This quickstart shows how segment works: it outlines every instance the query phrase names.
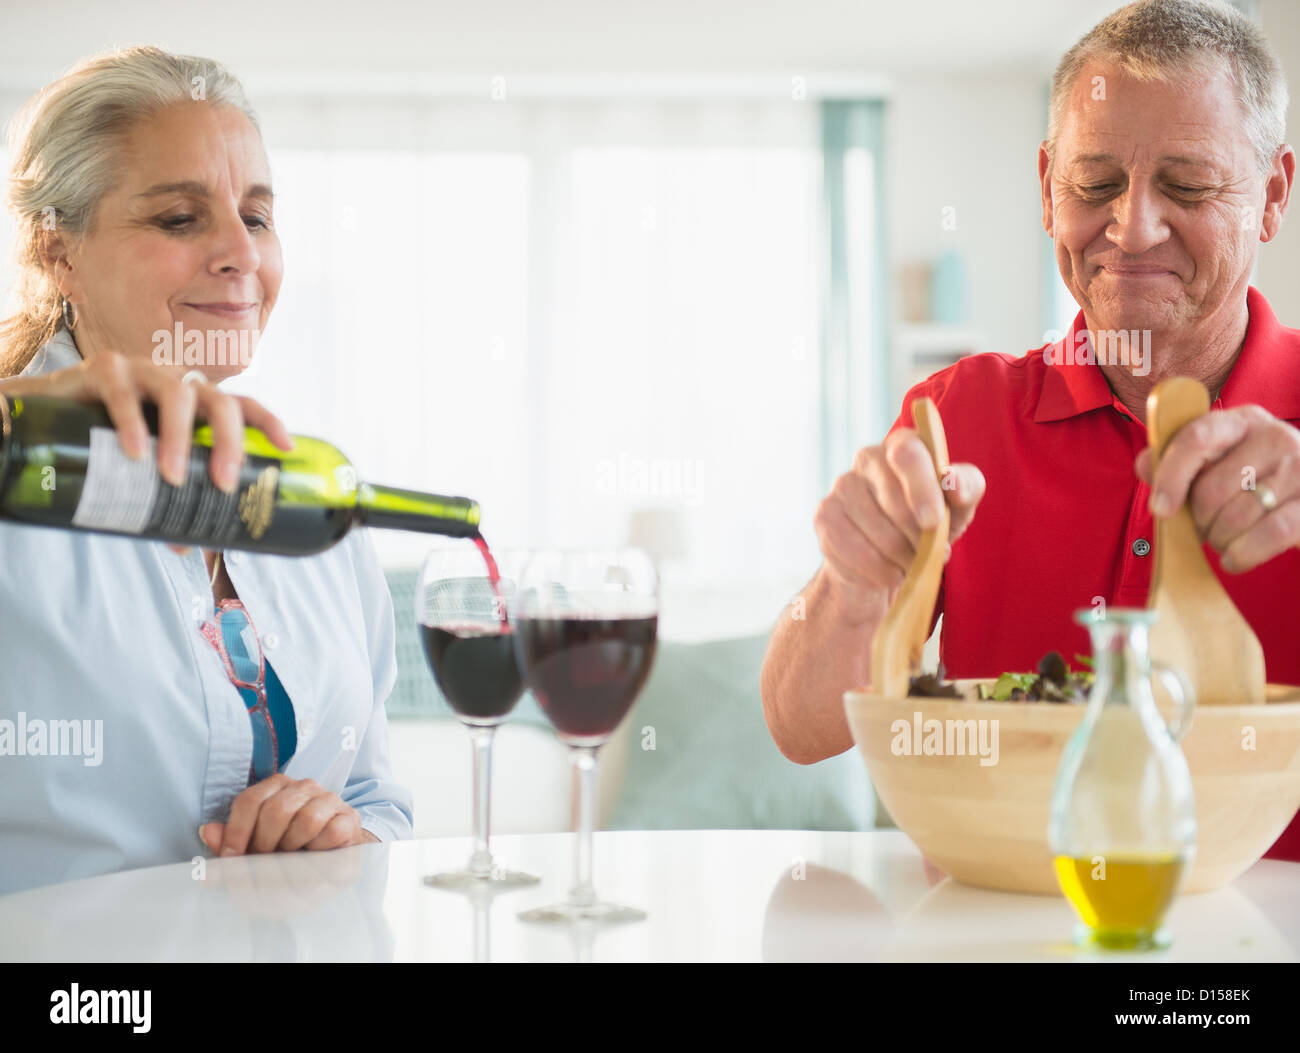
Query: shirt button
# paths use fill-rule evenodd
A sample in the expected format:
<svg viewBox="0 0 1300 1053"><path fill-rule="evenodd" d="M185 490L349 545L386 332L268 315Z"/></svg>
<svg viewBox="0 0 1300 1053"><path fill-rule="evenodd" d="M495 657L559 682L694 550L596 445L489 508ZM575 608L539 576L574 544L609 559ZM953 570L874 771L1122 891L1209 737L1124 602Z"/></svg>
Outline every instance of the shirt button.
<svg viewBox="0 0 1300 1053"><path fill-rule="evenodd" d="M237 552L232 552L225 555L224 558L227 563L231 565L239 565L242 561L242 556Z"/></svg>
<svg viewBox="0 0 1300 1053"><path fill-rule="evenodd" d="M266 633L263 640L263 646L266 651L274 651L278 646L279 641L278 636L274 631Z"/></svg>
<svg viewBox="0 0 1300 1053"><path fill-rule="evenodd" d="M1132 550L1134 554L1140 557L1146 556L1149 552L1151 547L1149 542L1144 538L1137 538L1132 545Z"/></svg>

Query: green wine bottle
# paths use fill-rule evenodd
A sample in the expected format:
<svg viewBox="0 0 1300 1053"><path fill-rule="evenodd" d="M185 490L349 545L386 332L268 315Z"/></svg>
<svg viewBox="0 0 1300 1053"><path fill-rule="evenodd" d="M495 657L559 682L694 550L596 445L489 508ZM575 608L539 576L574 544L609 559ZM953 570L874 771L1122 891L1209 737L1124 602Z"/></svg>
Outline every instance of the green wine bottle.
<svg viewBox="0 0 1300 1053"><path fill-rule="evenodd" d="M207 424L195 428L185 483L175 487L164 481L157 468L156 437L149 439L148 455L133 460L122 448L105 408L46 396L0 396L0 517L41 525L159 539L207 548L238 549L288 555L316 554L339 542L354 524L477 538L480 507L472 500L368 484L358 480L354 468L335 447L319 439L295 435L292 451L279 450L259 429L247 428L238 486L232 494L217 488L209 474L212 433ZM143 412L152 435L157 436L157 408L146 402Z"/></svg>

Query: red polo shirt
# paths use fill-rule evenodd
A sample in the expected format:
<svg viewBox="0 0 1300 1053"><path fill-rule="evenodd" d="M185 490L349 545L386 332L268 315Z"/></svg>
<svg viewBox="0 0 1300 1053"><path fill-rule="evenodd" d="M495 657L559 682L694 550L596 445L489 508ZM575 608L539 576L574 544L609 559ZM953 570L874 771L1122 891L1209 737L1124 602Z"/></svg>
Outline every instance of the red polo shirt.
<svg viewBox="0 0 1300 1053"><path fill-rule="evenodd" d="M1096 364L1048 365L1041 347L1020 357L994 353L970 356L913 387L893 428L911 424L910 399L926 394L937 402L952 459L977 464L987 479L987 492L946 566L935 615L944 612L940 656L950 677L987 677L1013 670L1033 670L1044 653L1055 649L1067 657L1092 653L1086 630L1072 621L1073 612L1101 596L1109 606L1146 606L1153 556L1154 527L1148 507L1150 489L1135 476L1133 459L1147 445L1146 430L1114 394ZM1206 545L1209 564L1262 643L1270 683L1300 685L1300 550L1292 549L1245 574L1221 572L1216 551ZM1253 286L1247 293L1249 320L1245 343L1213 409L1253 404L1300 427L1300 330L1282 327L1263 296ZM1300 815L1267 853L1270 857L1300 860ZM1075 332L1087 328L1081 311L1060 348L1077 348Z"/></svg>

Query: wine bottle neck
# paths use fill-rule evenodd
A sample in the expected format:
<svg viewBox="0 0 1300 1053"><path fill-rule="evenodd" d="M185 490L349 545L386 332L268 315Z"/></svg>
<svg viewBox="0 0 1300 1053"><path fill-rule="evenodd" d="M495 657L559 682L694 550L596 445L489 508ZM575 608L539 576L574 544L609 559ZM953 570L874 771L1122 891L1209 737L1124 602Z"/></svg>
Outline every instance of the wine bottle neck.
<svg viewBox="0 0 1300 1053"><path fill-rule="evenodd" d="M446 496L365 483L360 483L357 492L358 521L367 526L440 534L457 537L473 537L478 535L480 512L478 504L468 498Z"/></svg>

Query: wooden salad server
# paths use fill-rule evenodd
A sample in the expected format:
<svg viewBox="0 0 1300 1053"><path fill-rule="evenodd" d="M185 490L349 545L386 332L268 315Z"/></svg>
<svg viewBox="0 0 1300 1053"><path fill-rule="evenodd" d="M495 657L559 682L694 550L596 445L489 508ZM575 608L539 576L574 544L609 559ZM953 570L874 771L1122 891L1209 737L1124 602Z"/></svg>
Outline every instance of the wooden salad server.
<svg viewBox="0 0 1300 1053"><path fill-rule="evenodd" d="M1197 705L1264 703L1267 672L1260 642L1209 566L1190 508L1186 503L1168 518L1156 518L1155 557L1147 607L1160 615L1150 631L1151 659L1184 671L1194 688ZM1210 398L1205 386L1189 377L1172 377L1161 382L1147 396L1147 426L1153 474L1163 451L1181 427L1210 411Z"/></svg>
<svg viewBox="0 0 1300 1053"><path fill-rule="evenodd" d="M922 531L915 556L895 600L874 636L871 664L872 692L877 695L899 699L907 697L911 676L919 672L925 643L928 638L944 565L950 525L949 511L945 501L938 526ZM929 397L918 397L911 404L913 421L920 438L929 451L941 486L949 467L949 458L943 425L934 402Z"/></svg>

